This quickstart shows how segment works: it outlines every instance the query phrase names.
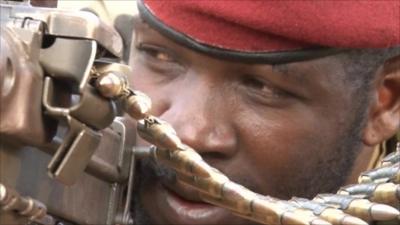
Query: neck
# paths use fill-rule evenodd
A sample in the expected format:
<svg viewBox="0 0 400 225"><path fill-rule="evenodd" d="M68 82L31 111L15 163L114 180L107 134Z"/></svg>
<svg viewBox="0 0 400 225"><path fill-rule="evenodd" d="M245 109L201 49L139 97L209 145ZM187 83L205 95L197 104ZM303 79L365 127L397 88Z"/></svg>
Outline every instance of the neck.
<svg viewBox="0 0 400 225"><path fill-rule="evenodd" d="M379 160L386 154L383 150L381 145L378 145L374 147L364 146L359 153L356 159L351 172L350 172L349 176L346 181L346 184L357 183L357 180L359 176L362 172L376 167Z"/></svg>

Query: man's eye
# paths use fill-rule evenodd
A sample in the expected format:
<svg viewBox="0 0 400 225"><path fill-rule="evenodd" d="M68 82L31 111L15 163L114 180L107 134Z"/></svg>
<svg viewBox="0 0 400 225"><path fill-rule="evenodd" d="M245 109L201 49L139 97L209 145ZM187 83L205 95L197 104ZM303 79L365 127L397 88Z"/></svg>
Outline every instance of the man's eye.
<svg viewBox="0 0 400 225"><path fill-rule="evenodd" d="M245 88L247 93L253 98L255 98L262 101L267 101L281 99L288 96L289 95L288 93L284 91L274 87L270 84L261 80L255 78L249 77L245 77L243 78L242 79L242 84Z"/></svg>
<svg viewBox="0 0 400 225"><path fill-rule="evenodd" d="M256 79L252 78L243 78L243 80L242 81L245 86L251 88L255 89L260 90L264 89L265 84L262 82Z"/></svg>
<svg viewBox="0 0 400 225"><path fill-rule="evenodd" d="M146 54L150 57L156 60L158 60L162 62L174 62L175 60L175 58L165 50L160 47L156 46L149 45L145 44L139 44L138 49L140 51Z"/></svg>
<svg viewBox="0 0 400 225"><path fill-rule="evenodd" d="M164 81L169 81L178 77L181 75L185 74L186 70L185 64L181 62L183 62L182 58L178 55L174 49L161 46L155 44L141 43L137 43L136 47L138 55L138 58L142 64L144 66L149 69L152 73L150 74L156 75Z"/></svg>

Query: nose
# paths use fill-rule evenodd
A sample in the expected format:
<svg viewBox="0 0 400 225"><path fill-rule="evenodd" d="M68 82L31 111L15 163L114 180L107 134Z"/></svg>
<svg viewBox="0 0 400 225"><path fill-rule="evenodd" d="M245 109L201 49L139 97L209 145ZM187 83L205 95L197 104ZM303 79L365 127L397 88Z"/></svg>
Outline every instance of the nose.
<svg viewBox="0 0 400 225"><path fill-rule="evenodd" d="M183 82L171 92L168 97L169 105L159 114L160 118L170 123L175 129L178 135L184 143L192 147L205 158L212 158L219 159L232 157L236 153L237 139L234 127L227 108L224 104L224 99L220 92L204 81L196 80L196 82Z"/></svg>

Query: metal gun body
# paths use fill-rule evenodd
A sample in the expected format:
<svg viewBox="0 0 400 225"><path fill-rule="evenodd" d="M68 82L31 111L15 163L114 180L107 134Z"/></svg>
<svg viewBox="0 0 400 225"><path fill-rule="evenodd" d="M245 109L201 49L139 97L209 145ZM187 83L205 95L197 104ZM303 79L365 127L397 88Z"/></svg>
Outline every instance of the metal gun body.
<svg viewBox="0 0 400 225"><path fill-rule="evenodd" d="M0 79L1 104L0 111L1 120L0 131L1 138L0 153L0 185L6 194L0 203L0 224L25 224L32 222L43 224L53 224L59 222L77 224L128 224L130 219L124 214L126 201L123 193L128 184L134 139L133 127L129 126L127 119L119 118L115 120L114 106L99 96L90 92L88 88L89 71L99 58L105 56L116 62L122 55L122 41L118 33L111 27L107 26L91 13L85 12L71 12L54 9L33 7L25 2L19 3L1 0L1 38ZM47 218L41 214L34 218L24 209L34 203L44 206ZM97 103L88 108L86 102Z"/></svg>

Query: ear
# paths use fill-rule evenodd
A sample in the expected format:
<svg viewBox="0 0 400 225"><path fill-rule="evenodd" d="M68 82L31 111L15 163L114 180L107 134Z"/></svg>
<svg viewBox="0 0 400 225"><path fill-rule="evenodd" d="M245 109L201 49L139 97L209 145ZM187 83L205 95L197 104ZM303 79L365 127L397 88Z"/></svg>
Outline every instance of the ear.
<svg viewBox="0 0 400 225"><path fill-rule="evenodd" d="M383 141L388 139L396 134L400 128L400 55L386 61L383 65L377 72L374 88L372 95L373 95L367 125L363 135L364 144L371 146L377 145Z"/></svg>

